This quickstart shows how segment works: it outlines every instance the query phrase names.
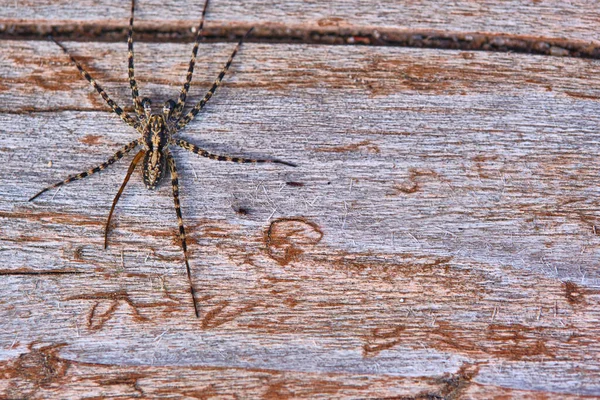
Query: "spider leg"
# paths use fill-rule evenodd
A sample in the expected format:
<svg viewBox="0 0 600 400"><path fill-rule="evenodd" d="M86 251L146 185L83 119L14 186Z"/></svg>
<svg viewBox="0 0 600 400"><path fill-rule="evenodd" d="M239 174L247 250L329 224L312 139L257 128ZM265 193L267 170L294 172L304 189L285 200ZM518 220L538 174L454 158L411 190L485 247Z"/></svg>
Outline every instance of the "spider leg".
<svg viewBox="0 0 600 400"><path fill-rule="evenodd" d="M188 259L187 250L185 231L180 206L179 195L178 176L175 162L171 154L167 151L166 155L170 170L173 190L174 203L178 221L179 229L179 234L184 255L188 279L196 317L199 318L199 311L196 300L194 287L192 281L191 272Z"/></svg>
<svg viewBox="0 0 600 400"><path fill-rule="evenodd" d="M142 105L140 100L138 87L135 79L134 66L133 32L134 13L135 7L135 0L132 0L131 5L131 14L129 24L129 30L127 44L128 42L128 67L129 81L132 92L132 96L135 110L139 118L144 118L145 116L144 109Z"/></svg>
<svg viewBox="0 0 600 400"><path fill-rule="evenodd" d="M196 38L191 57L189 64L186 80L182 88L176 105L173 111L172 116L173 120L178 120L184 107L191 82L194 70L201 34L209 1L210 0L206 0L203 9L200 22L196 32Z"/></svg>
<svg viewBox="0 0 600 400"><path fill-rule="evenodd" d="M118 151L110 158L105 162L97 166L79 174L70 176L64 180L60 182L56 183L45 188L29 199L28 201L31 201L47 191L54 188L59 187L70 182L81 179L105 169L107 167L111 165L122 158L126 154L134 148L139 145L139 141L136 140L128 144Z"/></svg>
<svg viewBox="0 0 600 400"><path fill-rule="evenodd" d="M210 153L203 149L182 139L173 139L173 143L183 148L196 154L213 160L222 161L227 161L239 163L274 163L281 164L289 166L296 167L297 165L289 162L277 160L253 159L220 155Z"/></svg>
<svg viewBox="0 0 600 400"><path fill-rule="evenodd" d="M104 248L107 249L108 239L108 234L110 222L115 208L125 187L127 184L137 164L141 158L145 155L145 151L141 149L137 154L132 161L130 165L124 180L120 188L113 201L112 205L105 227L105 239Z"/></svg>
<svg viewBox="0 0 600 400"><path fill-rule="evenodd" d="M227 62L214 82L212 86L208 91L202 100L197 104L182 118L178 120L176 125L178 130L184 128L199 112L210 99L214 93L221 83L222 80L229 68L242 43L249 35L252 32L253 28L250 28L238 43L234 49Z"/></svg>
<svg viewBox="0 0 600 400"><path fill-rule="evenodd" d="M63 45L50 36L49 38L56 44L60 47L65 54L69 56L70 60L74 63L81 74L96 90L101 96L112 110L125 122L129 125L133 127L138 131L141 125L136 119L132 117L116 104L107 94L103 89L72 55L68 51Z"/></svg>

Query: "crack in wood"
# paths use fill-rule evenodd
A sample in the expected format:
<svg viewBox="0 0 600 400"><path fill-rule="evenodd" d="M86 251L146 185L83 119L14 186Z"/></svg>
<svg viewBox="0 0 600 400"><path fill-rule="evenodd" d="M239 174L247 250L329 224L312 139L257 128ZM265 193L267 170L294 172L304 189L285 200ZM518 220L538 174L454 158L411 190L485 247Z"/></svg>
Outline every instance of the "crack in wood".
<svg viewBox="0 0 600 400"><path fill-rule="evenodd" d="M0 271L0 276L25 276L30 275L41 276L64 275L91 275L91 273L82 271L68 270L53 270L47 271L25 270L20 269L14 270L8 270L4 269Z"/></svg>
<svg viewBox="0 0 600 400"><path fill-rule="evenodd" d="M344 27L309 25L287 25L274 23L257 25L246 42L336 45L383 46L499 52L523 53L552 56L600 59L600 47L583 40L496 33L452 32L436 30L413 30L375 27ZM81 41L120 42L127 40L127 25L103 25L74 23L58 25L20 22L0 24L0 40L46 40L47 35L52 35L58 40ZM155 42L186 43L194 40L195 34L191 25L171 24L158 25L140 23L136 28L136 42ZM236 42L251 25L230 25L205 27L203 33L203 42Z"/></svg>

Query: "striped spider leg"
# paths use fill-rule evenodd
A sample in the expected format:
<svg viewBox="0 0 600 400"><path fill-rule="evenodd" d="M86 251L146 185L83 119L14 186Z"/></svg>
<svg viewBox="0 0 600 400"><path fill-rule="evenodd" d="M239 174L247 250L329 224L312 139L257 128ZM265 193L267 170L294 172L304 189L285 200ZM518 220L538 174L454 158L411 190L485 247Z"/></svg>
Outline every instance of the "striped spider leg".
<svg viewBox="0 0 600 400"><path fill-rule="evenodd" d="M169 149L172 144L203 157L219 161L227 161L239 163L275 163L291 166L297 166L292 163L279 160L253 159L213 154L189 142L173 137L181 130L199 113L215 92L221 83L241 45L252 29L247 32L238 43L216 79L201 101L194 105L188 113L182 116L191 82L203 26L208 5L208 0L205 1L185 81L179 95L177 102L169 99L163 106L162 113L153 113L151 102L148 98L140 98L134 69L133 28L135 0L132 0L128 37L128 74L135 115L130 115L117 105L86 70L68 51L65 46L51 38L71 60L82 75L100 95L111 109L126 123L134 128L142 136L123 147L105 162L84 172L69 177L45 188L29 199L30 202L49 190L86 177L107 168L137 147L141 147L131 162L123 182L113 201L107 220L104 233L105 239L104 248L108 246L108 231L115 208L136 166L141 162L143 171L143 182L148 189L155 189L168 170L170 174L174 203L179 229L179 237L183 252L189 286L196 317L200 316L189 262L185 231L179 197L179 184L176 163Z"/></svg>

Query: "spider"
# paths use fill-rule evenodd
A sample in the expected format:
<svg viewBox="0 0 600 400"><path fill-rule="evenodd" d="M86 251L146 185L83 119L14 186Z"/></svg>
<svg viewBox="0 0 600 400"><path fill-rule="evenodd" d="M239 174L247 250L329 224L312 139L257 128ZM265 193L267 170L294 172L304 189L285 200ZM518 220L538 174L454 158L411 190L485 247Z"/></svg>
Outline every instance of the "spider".
<svg viewBox="0 0 600 400"><path fill-rule="evenodd" d="M72 175L61 181L45 188L29 199L30 202L49 190L86 177L105 169L137 147L142 147L131 162L123 182L113 201L105 226L104 237L104 248L107 249L109 225L115 208L122 193L138 163L142 162L143 180L147 189L154 189L164 176L167 168L170 172L175 209L179 227L179 236L183 253L191 295L196 317L200 317L188 258L185 230L180 207L178 175L175 161L168 147L175 145L201 156L214 160L241 163L276 163L296 167L293 163L279 160L253 159L213 154L185 140L175 137L178 132L187 126L203 108L221 83L241 45L251 32L253 27L239 41L216 79L201 101L195 105L187 114L183 115L184 108L194 69L202 30L209 1L205 1L186 78L177 101L169 100L164 103L161 113L153 113L150 99L140 97L134 71L133 28L135 0L132 0L128 37L128 73L135 112L135 116L130 115L115 103L95 80L69 52L65 46L50 37L53 42L57 44L76 66L80 73L100 95L111 109L127 124L140 133L141 137L125 145L105 162L77 175Z"/></svg>

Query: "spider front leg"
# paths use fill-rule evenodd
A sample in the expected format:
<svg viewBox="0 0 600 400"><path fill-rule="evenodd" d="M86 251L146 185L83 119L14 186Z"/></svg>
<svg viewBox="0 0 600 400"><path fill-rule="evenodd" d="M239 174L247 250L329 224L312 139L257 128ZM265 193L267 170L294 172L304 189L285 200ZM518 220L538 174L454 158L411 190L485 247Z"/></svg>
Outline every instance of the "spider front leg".
<svg viewBox="0 0 600 400"><path fill-rule="evenodd" d="M253 28L250 28L238 43L234 49L228 60L215 81L212 86L201 101L196 105L182 118L177 121L177 129L180 130L184 128L199 112L210 99L214 93L221 83L223 78L228 70L234 58L243 42L249 35L252 32ZM176 115L175 121L179 118L179 115Z"/></svg>
<svg viewBox="0 0 600 400"><path fill-rule="evenodd" d="M105 162L97 166L79 174L70 176L64 180L60 182L56 183L45 188L29 199L28 201L32 201L39 196L49 190L69 183L73 181L82 179L88 176L103 170L114 163L122 158L126 154L140 144L138 139L128 144L118 151L110 158Z"/></svg>
<svg viewBox="0 0 600 400"><path fill-rule="evenodd" d="M82 76L92 85L105 101L112 110L125 122L139 131L141 124L127 113L112 100L104 90L86 70L82 66L68 51L63 45L50 36L49 38L62 49L62 50L76 66Z"/></svg>
<svg viewBox="0 0 600 400"><path fill-rule="evenodd" d="M279 160L253 159L238 157L234 157L222 155L213 154L201 148L182 139L173 139L172 143L181 147L196 154L213 160L222 161L227 161L239 163L274 163L281 164L293 167L296 167L297 165L290 162L283 161Z"/></svg>
<svg viewBox="0 0 600 400"><path fill-rule="evenodd" d="M186 81L183 86L180 93L178 100L173 111L173 119L178 120L185 105L187 96L190 86L193 75L200 39L203 26L208 5L209 0L206 0L203 9L200 22L196 32L196 38L192 53L192 56L189 63L188 71L186 77Z"/></svg>
<svg viewBox="0 0 600 400"><path fill-rule="evenodd" d="M135 0L132 0L131 5L131 12L129 24L128 43L128 69L129 81L132 92L133 103L138 117L142 118L145 116L144 111L141 100L139 96L139 92L136 80L135 81L134 64L133 34L134 11L135 9Z"/></svg>
<svg viewBox="0 0 600 400"><path fill-rule="evenodd" d="M179 196L178 176L175 162L170 152L166 151L166 156L170 171L173 190L174 204L179 226L179 234L185 261L187 274L196 317L199 318L199 310L197 305L194 287L192 282L191 271L188 260L186 238L180 205Z"/></svg>

